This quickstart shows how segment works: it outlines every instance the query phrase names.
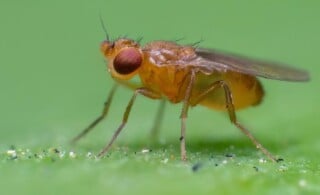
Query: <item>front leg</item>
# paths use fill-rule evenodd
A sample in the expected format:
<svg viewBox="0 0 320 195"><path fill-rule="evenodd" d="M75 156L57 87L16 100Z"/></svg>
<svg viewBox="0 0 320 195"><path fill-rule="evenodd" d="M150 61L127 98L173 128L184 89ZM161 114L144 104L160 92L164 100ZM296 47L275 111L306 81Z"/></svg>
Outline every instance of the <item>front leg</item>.
<svg viewBox="0 0 320 195"><path fill-rule="evenodd" d="M75 137L71 140L71 143L75 143L80 139L84 137L86 135L91 131L93 130L95 126L101 122L105 117L106 119L107 113L108 115L109 108L113 99L114 94L118 86L117 84L114 84L111 90L105 103L104 102L104 107L102 112L99 117L98 117L88 126Z"/></svg>
<svg viewBox="0 0 320 195"><path fill-rule="evenodd" d="M135 89L134 93L129 102L124 113L123 117L122 122L115 132L112 138L101 151L98 155L100 157L101 157L109 150L113 143L116 139L119 134L124 127L127 122L130 112L137 95L139 94L143 95L152 99L159 99L161 98L161 94L158 93L151 90L152 89L144 88L137 88L139 89Z"/></svg>

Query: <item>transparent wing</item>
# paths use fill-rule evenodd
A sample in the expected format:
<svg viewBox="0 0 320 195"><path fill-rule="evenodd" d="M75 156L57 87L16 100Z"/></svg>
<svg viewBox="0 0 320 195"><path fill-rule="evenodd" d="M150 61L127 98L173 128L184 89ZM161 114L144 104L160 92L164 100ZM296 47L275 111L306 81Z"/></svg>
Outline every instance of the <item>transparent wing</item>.
<svg viewBox="0 0 320 195"><path fill-rule="evenodd" d="M224 53L209 49L197 48L195 51L198 57L195 59L193 59L194 63L204 70L206 72L215 71L225 71L229 70L246 74L258 76L263 77L270 79L282 80L289 81L309 81L309 76L308 72L301 70L289 67L286 65L271 62L256 60L232 54Z"/></svg>

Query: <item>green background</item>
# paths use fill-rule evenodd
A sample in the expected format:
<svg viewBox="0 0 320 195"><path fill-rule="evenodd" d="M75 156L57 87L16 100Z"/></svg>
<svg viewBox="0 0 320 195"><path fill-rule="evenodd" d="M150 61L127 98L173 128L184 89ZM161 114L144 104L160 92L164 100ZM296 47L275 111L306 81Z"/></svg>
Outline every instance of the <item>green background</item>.
<svg viewBox="0 0 320 195"><path fill-rule="evenodd" d="M319 76L320 14L318 1L204 1L95 1L36 1L1 0L0 7L0 184L0 194L107 194L176 193L193 194L197 193L298 194L320 193L320 166L319 162L320 110ZM285 159L281 163L260 162L264 156L254 148L248 139L229 123L227 115L200 107L190 109L187 125L187 147L189 160L186 164L180 161L179 141L180 127L179 117L181 106L168 104L158 143L150 142L149 132L159 103L138 96L127 125L107 157L99 160L87 155L88 151L96 154L110 137L120 122L123 112L132 92L125 89L119 90L111 107L108 118L89 135L75 146L70 146L67 142L98 115L113 82L106 70L106 66L98 46L105 36L99 20L100 13L112 38L127 35L133 39L143 36L143 43L155 40L173 40L184 38L180 43L191 43L203 40L201 46L221 49L250 56L284 62L309 71L312 79L307 83L290 83L261 79L267 92L262 105L238 112L238 118L272 153ZM12 148L18 153L18 159L7 153ZM201 165L198 171L192 172L192 165ZM144 148L153 149L148 153L141 153ZM76 153L75 158L69 155L70 150ZM61 153L54 153L56 147ZM231 159L226 154L235 155Z"/></svg>

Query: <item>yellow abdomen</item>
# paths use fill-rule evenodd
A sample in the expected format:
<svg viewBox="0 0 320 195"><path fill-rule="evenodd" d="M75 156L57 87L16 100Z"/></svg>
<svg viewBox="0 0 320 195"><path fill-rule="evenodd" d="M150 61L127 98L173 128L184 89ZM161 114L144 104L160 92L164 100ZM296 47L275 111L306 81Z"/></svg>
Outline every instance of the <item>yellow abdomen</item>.
<svg viewBox="0 0 320 195"><path fill-rule="evenodd" d="M235 109L239 109L254 105L256 105L260 103L264 94L264 92L260 82L255 77L235 72L229 72L225 73L220 73L209 75L198 75L195 87L194 88L192 97L196 96L204 90L212 83L215 81L221 80L225 81L230 89L232 94L232 98ZM218 88L220 89L215 90L208 94L204 100L199 103L200 104L213 109L222 110L226 109L225 93L223 88Z"/></svg>

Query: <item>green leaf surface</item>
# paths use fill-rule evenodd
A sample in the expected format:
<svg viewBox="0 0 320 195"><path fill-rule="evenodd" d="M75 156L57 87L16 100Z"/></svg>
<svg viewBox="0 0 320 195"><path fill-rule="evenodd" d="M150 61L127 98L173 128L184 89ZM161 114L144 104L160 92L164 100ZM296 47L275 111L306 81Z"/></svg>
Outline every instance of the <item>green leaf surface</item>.
<svg viewBox="0 0 320 195"><path fill-rule="evenodd" d="M320 69L318 57L320 41L319 9L320 3L316 1L208 1L113 1L109 0L93 1L9 1L3 0L0 4L0 119L0 194L273 194L320 194L320 144L318 140L320 135ZM125 108L133 92L124 88L117 91L108 116L95 130L75 145L69 145L70 140L100 114L104 102L114 82L107 71L106 64L98 48L105 36L99 20L101 14L111 38L126 36L135 39L143 37L142 44L155 40L179 40L182 45L204 40L199 44L203 47L214 48L254 57L287 63L310 72L311 80L306 83L293 83L261 79L266 93L261 105L237 112L238 120L250 130L268 150L283 161L272 163L236 128L229 121L227 114L198 106L189 110L187 125L187 142L188 162L180 162L180 105L167 104L157 140L151 140L150 132L159 102L138 96L127 125L107 155L101 159L96 156L112 135L120 123Z"/></svg>

